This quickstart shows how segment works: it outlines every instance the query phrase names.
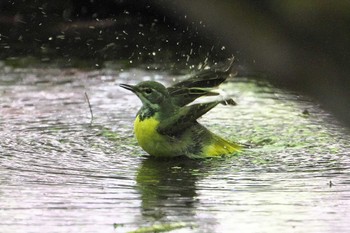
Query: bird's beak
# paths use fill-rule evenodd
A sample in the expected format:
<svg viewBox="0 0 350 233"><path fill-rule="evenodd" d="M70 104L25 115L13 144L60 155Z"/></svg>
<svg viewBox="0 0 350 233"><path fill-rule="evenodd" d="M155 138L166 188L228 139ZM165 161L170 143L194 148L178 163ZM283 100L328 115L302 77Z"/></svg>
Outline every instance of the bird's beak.
<svg viewBox="0 0 350 233"><path fill-rule="evenodd" d="M131 91L135 93L139 90L138 89L136 86L125 84L120 84L119 86L126 89Z"/></svg>

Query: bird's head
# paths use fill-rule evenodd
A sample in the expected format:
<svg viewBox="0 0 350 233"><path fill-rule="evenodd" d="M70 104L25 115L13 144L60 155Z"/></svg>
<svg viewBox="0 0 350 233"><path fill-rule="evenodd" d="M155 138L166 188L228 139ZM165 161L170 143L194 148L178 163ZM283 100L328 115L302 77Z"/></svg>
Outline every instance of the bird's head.
<svg viewBox="0 0 350 233"><path fill-rule="evenodd" d="M156 109L159 108L170 96L168 91L166 87L163 85L157 82L153 81L145 81L136 85L120 84L120 86L135 93L140 99L145 107L146 106Z"/></svg>

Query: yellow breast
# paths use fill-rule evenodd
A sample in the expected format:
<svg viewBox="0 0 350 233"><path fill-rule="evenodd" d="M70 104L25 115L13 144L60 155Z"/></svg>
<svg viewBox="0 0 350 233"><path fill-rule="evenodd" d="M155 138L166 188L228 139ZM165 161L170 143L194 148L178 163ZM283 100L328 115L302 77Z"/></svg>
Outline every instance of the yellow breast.
<svg viewBox="0 0 350 233"><path fill-rule="evenodd" d="M195 130L189 131L179 138L175 138L165 135L159 134L157 130L159 123L156 117L150 117L142 120L137 116L134 123L134 131L139 145L152 156L161 157L173 157L181 155L185 155L191 158L197 158L214 157L229 154L233 154L240 151L240 147L233 143L227 141L208 131L200 144L201 149L194 153L193 151L189 150L194 142L193 139L199 136L197 135L192 135L196 132ZM197 132L202 132L202 128ZM193 146L199 146L194 144Z"/></svg>
<svg viewBox="0 0 350 233"><path fill-rule="evenodd" d="M159 157L169 157L178 156L179 151L174 147L174 143L173 139L167 136L159 134L157 131L157 126L159 125L159 121L154 117L147 118L143 120L140 120L139 116L137 116L134 123L134 131L138 142L141 147L147 152L151 155Z"/></svg>

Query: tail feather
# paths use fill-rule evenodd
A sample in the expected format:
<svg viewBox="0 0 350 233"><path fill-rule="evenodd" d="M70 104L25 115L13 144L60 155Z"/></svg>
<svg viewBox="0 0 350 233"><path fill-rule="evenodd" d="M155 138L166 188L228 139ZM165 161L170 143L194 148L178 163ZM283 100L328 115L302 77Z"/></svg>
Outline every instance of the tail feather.
<svg viewBox="0 0 350 233"><path fill-rule="evenodd" d="M232 142L230 142L216 135L214 135L213 138L212 143L207 146L204 148L204 152L208 157L212 157L226 155L232 155L241 151L241 147L237 144Z"/></svg>

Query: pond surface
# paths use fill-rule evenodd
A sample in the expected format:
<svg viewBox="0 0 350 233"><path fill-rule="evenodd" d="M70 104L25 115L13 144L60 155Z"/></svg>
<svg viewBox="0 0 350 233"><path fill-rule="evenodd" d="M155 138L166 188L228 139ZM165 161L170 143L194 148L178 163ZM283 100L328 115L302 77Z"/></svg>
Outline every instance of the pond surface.
<svg viewBox="0 0 350 233"><path fill-rule="evenodd" d="M13 69L2 66L0 75L0 232L152 232L156 230L168 230L174 232L331 232L348 232L350 228L350 134L335 121L330 114L323 111L313 102L292 93L287 93L272 87L265 83L243 78L234 78L222 87L238 102L237 106L218 106L203 117L200 121L213 131L228 139L251 145L251 147L235 157L201 161L185 159L161 161L150 158L138 147L133 135L133 121L140 104L136 96L117 86L120 82L133 84L146 79L151 79L168 83L177 77L160 72L135 69L120 72L108 70L93 71L48 69ZM89 95L93 113L92 123L85 92Z"/></svg>

